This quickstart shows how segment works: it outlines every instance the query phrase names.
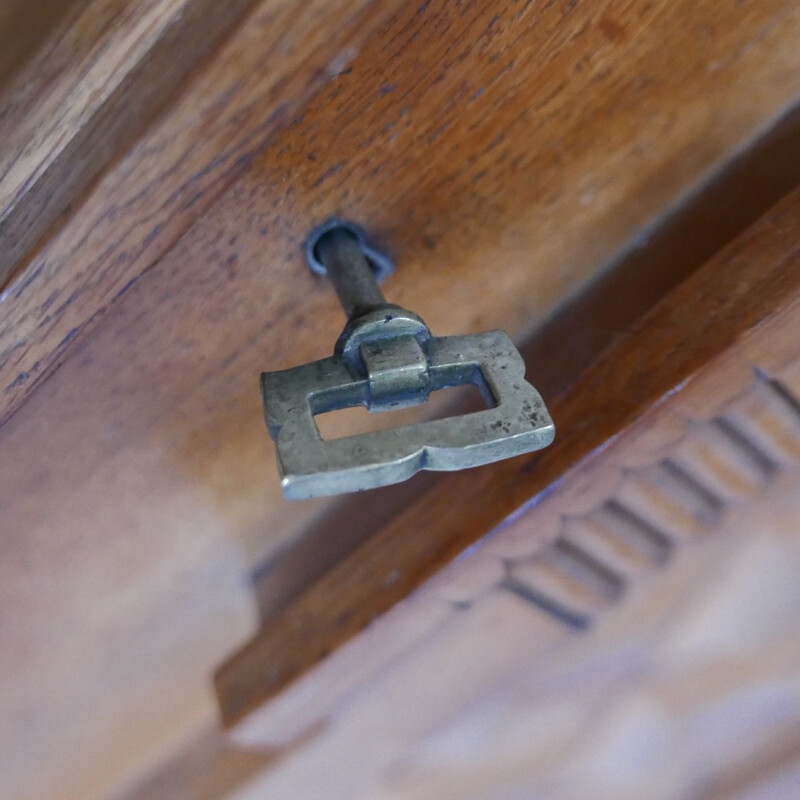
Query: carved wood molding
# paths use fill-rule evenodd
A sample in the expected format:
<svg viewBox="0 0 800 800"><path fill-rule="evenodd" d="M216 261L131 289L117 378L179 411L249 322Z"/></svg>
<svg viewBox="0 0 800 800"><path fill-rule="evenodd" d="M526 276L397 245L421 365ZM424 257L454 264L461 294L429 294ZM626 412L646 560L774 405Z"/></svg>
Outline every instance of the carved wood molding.
<svg viewBox="0 0 800 800"><path fill-rule="evenodd" d="M796 581L800 536L800 309L796 304L695 374L602 448L588 456L534 504L452 564L234 729L234 738L252 747L305 740L253 786L247 797L294 788L301 792L323 779L333 795L341 790L341 760L359 759L355 779L348 771L347 796L462 799L495 796L508 786L525 796L612 796L729 800L769 794L772 785L792 785L800 728ZM662 768L645 770L630 754L630 736L642 737L642 747Z"/></svg>
<svg viewBox="0 0 800 800"><path fill-rule="evenodd" d="M501 535L495 545L500 555L506 545L510 554L504 561L506 574L497 585L568 624L580 628L588 627L600 612L624 599L629 585L667 566L676 547L687 546L724 525L724 518L765 488L781 470L800 464L800 401L786 385L756 369L751 386L709 418L682 419L684 429L677 440L662 450L654 462L618 469L616 489L590 507L576 509L568 502L555 498L523 523L530 530L545 516L558 515L558 533L545 547L536 547L530 554L516 553L517 542L503 543ZM602 461L591 469L616 469Z"/></svg>

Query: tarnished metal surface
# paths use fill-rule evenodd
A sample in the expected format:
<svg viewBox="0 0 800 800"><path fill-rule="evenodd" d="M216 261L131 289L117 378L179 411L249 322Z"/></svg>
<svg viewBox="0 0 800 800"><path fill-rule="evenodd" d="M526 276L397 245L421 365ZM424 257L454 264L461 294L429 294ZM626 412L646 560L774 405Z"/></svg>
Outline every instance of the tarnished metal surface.
<svg viewBox="0 0 800 800"><path fill-rule="evenodd" d="M555 427L538 392L524 379L524 361L504 331L449 337L433 337L424 322L415 314L385 302L357 238L348 230L326 229L313 246L314 254L324 260L344 307L354 311L331 357L286 370L261 375L267 425L276 443L284 493L294 499L361 491L405 480L420 470L456 470L485 464L545 447L554 439ZM453 418L426 422L329 441L323 440L313 418L319 414L362 404L374 413L426 402L432 391L472 383L480 389L489 408Z"/></svg>
<svg viewBox="0 0 800 800"><path fill-rule="evenodd" d="M350 230L336 229L320 237L312 251L326 267L326 274L333 285L348 318L355 318L385 305L385 301L372 268L364 252L362 240Z"/></svg>
<svg viewBox="0 0 800 800"><path fill-rule="evenodd" d="M324 277L328 277L328 266L320 257L318 246L328 232L345 231L357 240L361 250L378 282L382 282L395 272L395 266L389 258L369 244L362 229L358 226L350 222L333 218L328 220L313 231L305 244L305 254L307 262L314 273Z"/></svg>

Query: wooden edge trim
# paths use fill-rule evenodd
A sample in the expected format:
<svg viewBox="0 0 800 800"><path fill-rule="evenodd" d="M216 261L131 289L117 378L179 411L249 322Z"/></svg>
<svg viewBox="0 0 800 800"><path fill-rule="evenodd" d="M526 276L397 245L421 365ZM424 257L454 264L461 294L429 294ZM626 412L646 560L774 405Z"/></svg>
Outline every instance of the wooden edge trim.
<svg viewBox="0 0 800 800"><path fill-rule="evenodd" d="M212 0L189 0L173 18L140 59L125 64L126 74L114 78L120 82L109 97L73 130L64 132L66 140L52 158L46 153L46 163L34 173L9 205L0 210L0 232L4 245L0 258L0 287L6 284L30 255L52 231L53 226L79 201L82 194L112 161L131 147L187 76L243 17L254 0L237 0L220 4Z"/></svg>

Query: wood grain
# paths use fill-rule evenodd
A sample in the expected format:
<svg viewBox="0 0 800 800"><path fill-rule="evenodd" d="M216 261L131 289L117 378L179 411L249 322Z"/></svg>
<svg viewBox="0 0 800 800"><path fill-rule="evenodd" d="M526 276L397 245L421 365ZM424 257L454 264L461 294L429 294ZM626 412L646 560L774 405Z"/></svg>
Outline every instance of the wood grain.
<svg viewBox="0 0 800 800"><path fill-rule="evenodd" d="M0 90L13 78L16 72L35 52L37 48L53 29L57 28L64 18L77 11L85 0L45 0L32 4L24 0L6 0L0 7Z"/></svg>
<svg viewBox="0 0 800 800"><path fill-rule="evenodd" d="M276 130L302 108L312 93L342 73L364 39L389 15L394 4L352 0L318 0L299 9L289 0L262 0L222 48L173 103L169 111L99 183L78 210L70 216L69 225L40 250L0 296L0 373L5 381L0 409L0 422L8 418L35 386L59 364L78 336L87 334L110 306L157 262L248 166ZM23 123L12 138L27 152L29 166L37 168L36 156L51 159L45 145L33 152L23 130L37 125L35 111L23 106L18 115ZM120 153L128 140L101 126L96 132ZM26 224L27 217L18 215L11 195L6 206L12 225ZM75 146L95 145L85 141L89 127L80 117ZM156 70L159 38L141 57ZM15 160L19 154L9 146L5 150L23 181L25 169ZM25 94L39 88L36 80L22 84ZM87 91L82 81L66 87L80 94ZM82 181L74 159L69 160L70 174ZM233 11L228 4L213 4L219 13ZM47 130L60 137L60 129L48 120ZM27 181L23 201L36 188ZM45 82L49 72L40 72L39 82ZM138 87L143 82L133 75L130 80ZM204 26L213 23L213 17L200 23ZM163 27L168 21L156 16Z"/></svg>
<svg viewBox="0 0 800 800"><path fill-rule="evenodd" d="M64 214L79 202L83 191L114 158L127 150L189 72L236 22L252 0L218 3L205 0L91 0L75 15L67 16L15 78L0 100L0 235L4 244L0 260L0 287Z"/></svg>
<svg viewBox="0 0 800 800"><path fill-rule="evenodd" d="M790 308L795 313L800 296L800 195L797 191L656 306L550 409L560 432L554 445L543 453L448 477L323 577L283 613L272 619L252 642L219 670L216 683L226 724L235 724L352 636L480 538L529 503L587 455L600 448L714 358L731 348L743 335Z"/></svg>
<svg viewBox="0 0 800 800"><path fill-rule="evenodd" d="M785 113L794 102L798 23L795 5L774 0L746 8L710 2L497 5L262 4L194 78L174 106L97 186L4 295L3 369L6 422L0 430L0 492L5 557L0 563L4 623L0 688L3 792L12 796L90 798L194 735L216 713L208 678L214 666L258 626L249 572L329 508L329 503L287 504L280 496L255 384L258 373L326 355L343 320L329 288L312 280L301 261L300 245L310 225L334 211L354 216L384 240L402 265L386 294L420 312L440 335L504 326L518 339L546 318Z"/></svg>
<svg viewBox="0 0 800 800"><path fill-rule="evenodd" d="M797 784L798 704L798 588L800 408L786 381L800 389L796 315L779 329L758 330L649 412L557 485L554 491L481 547L460 559L266 708L249 744L274 742L309 723L317 735L257 778L242 795L313 797L320 784L333 797L472 798L503 796L670 798L792 797ZM691 497L674 493L669 482L656 481L640 511L652 518L691 519L696 531L686 538L673 524L666 529L677 535L667 561L643 566L606 551L600 563L620 577L624 589L612 599L597 590L597 573L587 575L587 560L556 564L541 531L554 527L574 542L575 522L586 522L631 483L649 479L649 467L667 458L684 458L687 446L710 444L705 435L719 414L774 441L756 445L760 455L780 462L767 474L760 470L746 492L737 480L715 516L698 515ZM705 453L727 469L751 473L750 454L731 450L717 441ZM591 610L591 626L578 630L552 606L557 594L574 610L579 603ZM597 545L611 536L619 542L627 524L616 518L581 541L597 559ZM441 612L436 626L408 641L420 608L438 603ZM475 567L506 556L515 582L484 580L489 571ZM751 367L764 355L782 387L778 394ZM383 648L397 637L404 645L387 654Z"/></svg>
<svg viewBox="0 0 800 800"><path fill-rule="evenodd" d="M584 291L567 301L521 346L526 362L536 368L536 387L548 398L559 396L600 356L601 352L668 293L760 217L800 183L800 160L793 157L800 147L800 110L795 109L750 147L738 154L718 175L660 221L645 241L636 240L617 258L611 268L596 278ZM305 530L299 540L291 542L260 565L254 577L262 619L267 619L289 604L324 573L445 475L441 473L428 473L404 484L343 498ZM447 414L467 413L477 407L457 403L447 407Z"/></svg>
<svg viewBox="0 0 800 800"><path fill-rule="evenodd" d="M0 331L1 418L6 418L123 291L165 253L275 131L270 114L291 120L293 111L264 98L265 76L283 97L307 96L309 77L346 72L286 134L250 184L261 229L280 229L275 212L268 213L271 193L290 180L296 206L282 209L302 238L308 225L335 210L350 213L384 236L415 275L442 275L425 265L457 263L469 251L473 276L478 264L490 257L508 275L502 285L494 281L480 288L495 303L503 286L520 298L534 296L525 290L530 265L545 278L533 301L516 301L508 327L526 329L593 265L607 262L630 235L692 189L724 156L736 152L795 101L797 6L785 0L748 5L744 11L731 2L695 4L608 2L495 9L491 4L409 6L349 68L359 46L354 30L368 37L370 23L353 19L359 8L348 4L309 6L292 30L306 30L302 47L296 37L277 35L298 12L292 3L266 2L172 113L173 126L160 127L105 182L72 220L68 231L41 252L3 296L3 328ZM293 59L275 59L267 66L245 55L257 36L270 53L270 40L288 47ZM449 293L453 305L475 299L457 284L437 279L423 293L430 298ZM333 20L347 21L350 33L332 41ZM295 76L297 60L313 50L308 72ZM399 6L370 4L375 15L385 15ZM474 216L485 220L477 233L464 221ZM442 52L441 36L463 44ZM533 248L529 238L534 227L542 241ZM477 328L491 318L473 313ZM314 340L323 336L323 327L308 332ZM748 104L732 101L745 91Z"/></svg>

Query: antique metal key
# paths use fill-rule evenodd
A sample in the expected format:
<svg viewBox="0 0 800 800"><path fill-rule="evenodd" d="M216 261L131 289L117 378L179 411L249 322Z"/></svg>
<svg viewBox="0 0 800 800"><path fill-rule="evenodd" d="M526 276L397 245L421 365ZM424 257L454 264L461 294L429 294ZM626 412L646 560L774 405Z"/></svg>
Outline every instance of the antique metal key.
<svg viewBox="0 0 800 800"><path fill-rule="evenodd" d="M359 227L333 219L313 233L307 244L307 257L314 272L328 275L349 318L331 357L286 370L261 374L266 421L276 446L284 493L288 498L297 499L359 491L404 481L420 470L457 470L481 465L540 449L553 442L555 427L539 394L524 378L525 364L510 338L501 330L460 336L434 337L420 316L385 301L377 280L394 270L387 258L369 247ZM313 417L329 411L361 405L376 413L426 403L432 391L472 383L481 391L488 408L453 418L429 421L325 442L320 434Z"/></svg>

